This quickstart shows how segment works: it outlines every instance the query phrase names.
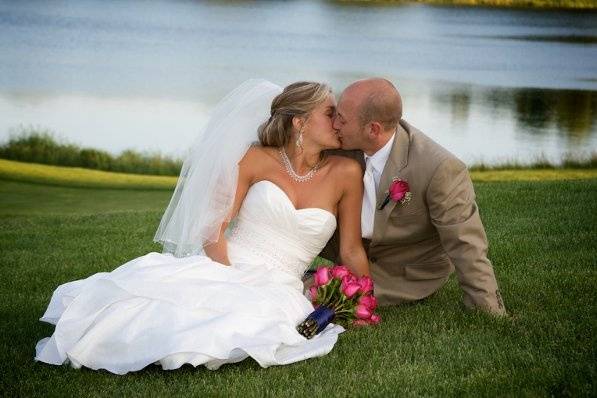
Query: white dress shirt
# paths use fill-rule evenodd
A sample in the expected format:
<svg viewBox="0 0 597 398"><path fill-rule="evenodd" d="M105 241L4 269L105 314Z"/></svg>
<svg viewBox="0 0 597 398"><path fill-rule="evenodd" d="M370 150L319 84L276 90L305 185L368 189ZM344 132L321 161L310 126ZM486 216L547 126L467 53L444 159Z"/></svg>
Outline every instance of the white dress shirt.
<svg viewBox="0 0 597 398"><path fill-rule="evenodd" d="M376 194L385 165L389 157L395 138L395 132L385 145L371 156L364 154L366 166L365 174L363 179L364 183L364 189L363 204L361 218L361 230L363 238L371 239L373 233L374 221L377 199Z"/></svg>

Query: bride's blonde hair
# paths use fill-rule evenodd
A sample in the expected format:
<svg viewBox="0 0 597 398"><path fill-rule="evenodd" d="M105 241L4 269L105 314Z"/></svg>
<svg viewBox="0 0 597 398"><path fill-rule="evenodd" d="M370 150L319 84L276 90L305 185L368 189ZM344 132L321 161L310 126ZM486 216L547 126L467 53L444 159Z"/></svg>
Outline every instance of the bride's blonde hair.
<svg viewBox="0 0 597 398"><path fill-rule="evenodd" d="M293 83L285 87L283 91L273 99L271 106L269 119L258 128L258 136L260 144L264 146L271 146L280 147L286 145L291 138L293 126L292 121L293 117L308 117L310 112L318 105L324 102L332 92L331 87L324 83L302 81Z"/></svg>

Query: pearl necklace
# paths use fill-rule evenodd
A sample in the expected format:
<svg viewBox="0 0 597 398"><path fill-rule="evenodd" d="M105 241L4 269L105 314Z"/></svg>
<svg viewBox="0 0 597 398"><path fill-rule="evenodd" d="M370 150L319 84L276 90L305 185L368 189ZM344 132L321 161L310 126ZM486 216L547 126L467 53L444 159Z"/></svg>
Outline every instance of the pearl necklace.
<svg viewBox="0 0 597 398"><path fill-rule="evenodd" d="M311 180L315 174L318 170L321 162L321 160L316 163L309 172L302 176L297 174L294 170L290 161L283 147L282 146L279 150L280 155L284 164L286 170L290 177L297 182L305 182Z"/></svg>

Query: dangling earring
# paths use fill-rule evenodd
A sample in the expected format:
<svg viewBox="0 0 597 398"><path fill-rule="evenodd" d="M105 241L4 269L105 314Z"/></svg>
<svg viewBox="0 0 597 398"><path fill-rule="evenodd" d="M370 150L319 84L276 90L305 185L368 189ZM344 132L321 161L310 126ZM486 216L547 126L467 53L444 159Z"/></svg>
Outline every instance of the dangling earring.
<svg viewBox="0 0 597 398"><path fill-rule="evenodd" d="M302 127L299 132L298 136L295 142L295 145L300 149L301 153L302 153L304 149L303 144L303 138Z"/></svg>

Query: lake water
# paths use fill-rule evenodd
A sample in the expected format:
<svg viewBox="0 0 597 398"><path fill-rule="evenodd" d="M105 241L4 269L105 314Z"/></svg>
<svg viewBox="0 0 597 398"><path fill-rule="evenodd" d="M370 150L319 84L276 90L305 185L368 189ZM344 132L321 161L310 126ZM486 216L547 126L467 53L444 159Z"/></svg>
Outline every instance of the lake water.
<svg viewBox="0 0 597 398"><path fill-rule="evenodd" d="M328 81L338 93L353 80L374 75L383 76L394 82L403 96L406 119L466 161L496 163L512 160L529 162L541 156L557 163L565 155L587 156L597 150L597 13L477 8L457 8L414 5L394 6L358 6L329 1L263 2L237 1L233 2L98 0L44 1L0 1L0 142L22 125L49 129L68 141L117 153L128 148L182 156L219 98L246 79L258 76L283 85L300 79Z"/></svg>

